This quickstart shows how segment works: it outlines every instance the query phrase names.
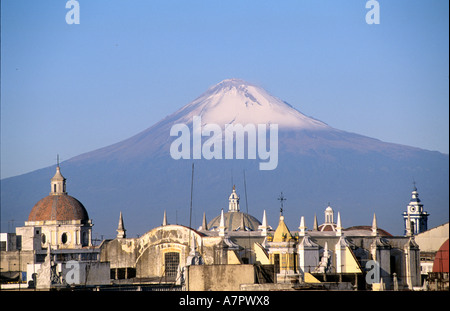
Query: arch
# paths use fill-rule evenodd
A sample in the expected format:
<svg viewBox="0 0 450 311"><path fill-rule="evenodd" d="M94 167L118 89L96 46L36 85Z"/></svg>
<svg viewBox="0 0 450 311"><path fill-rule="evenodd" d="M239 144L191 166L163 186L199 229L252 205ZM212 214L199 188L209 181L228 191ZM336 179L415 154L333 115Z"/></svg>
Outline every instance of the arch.
<svg viewBox="0 0 450 311"><path fill-rule="evenodd" d="M197 246L197 250L202 254L202 246L203 248L202 238L204 234L200 233L193 229L180 225L166 225L152 229L138 238L136 248L137 254L135 264L140 275L150 275L162 277L164 274L165 254L171 252L175 252L179 254L179 264L183 267L190 250L190 241L194 238ZM152 263L152 265L146 265L147 261Z"/></svg>

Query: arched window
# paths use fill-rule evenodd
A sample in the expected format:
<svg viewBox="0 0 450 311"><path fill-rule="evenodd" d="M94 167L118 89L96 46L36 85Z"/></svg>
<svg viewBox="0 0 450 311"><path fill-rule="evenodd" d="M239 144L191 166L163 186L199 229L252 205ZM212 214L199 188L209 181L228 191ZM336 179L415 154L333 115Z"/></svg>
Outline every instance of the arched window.
<svg viewBox="0 0 450 311"><path fill-rule="evenodd" d="M68 240L67 234L65 233L64 232L61 236L61 242L64 244L66 244Z"/></svg>
<svg viewBox="0 0 450 311"><path fill-rule="evenodd" d="M177 276L178 268L180 261L180 254L177 252L168 252L164 254L165 272L165 276L168 277L175 277Z"/></svg>
<svg viewBox="0 0 450 311"><path fill-rule="evenodd" d="M89 244L88 241L89 243L88 238L88 234L87 232L83 232L82 235L82 245L85 246Z"/></svg>

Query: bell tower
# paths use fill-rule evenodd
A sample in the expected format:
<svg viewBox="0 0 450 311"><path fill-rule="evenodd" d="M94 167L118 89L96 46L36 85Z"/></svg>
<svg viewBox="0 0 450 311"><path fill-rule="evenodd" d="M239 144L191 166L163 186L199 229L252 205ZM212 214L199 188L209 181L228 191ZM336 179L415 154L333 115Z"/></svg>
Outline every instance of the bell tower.
<svg viewBox="0 0 450 311"><path fill-rule="evenodd" d="M233 189L231 194L229 198L229 212L238 212L240 211L239 204L239 197L236 192L235 186L233 184Z"/></svg>
<svg viewBox="0 0 450 311"><path fill-rule="evenodd" d="M411 230L411 234L415 235L422 232L427 230L427 222L429 213L425 212L423 208L423 204L422 204L416 187L416 183L414 181L414 185L412 193L412 197L409 204L407 206L407 211L403 212L403 216L405 224L405 234L408 230L408 225L410 225ZM410 224L408 224L408 219L409 217Z"/></svg>

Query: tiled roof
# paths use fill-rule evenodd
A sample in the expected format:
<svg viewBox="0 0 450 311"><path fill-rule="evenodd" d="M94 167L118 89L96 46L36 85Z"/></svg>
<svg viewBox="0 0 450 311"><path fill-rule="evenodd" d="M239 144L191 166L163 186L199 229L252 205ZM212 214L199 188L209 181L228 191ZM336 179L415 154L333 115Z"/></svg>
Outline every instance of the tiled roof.
<svg viewBox="0 0 450 311"><path fill-rule="evenodd" d="M72 220L89 220L88 214L83 204L76 199L66 194L62 194L60 195L50 195L40 200L32 209L29 215L28 221L34 221L57 220L63 221Z"/></svg>

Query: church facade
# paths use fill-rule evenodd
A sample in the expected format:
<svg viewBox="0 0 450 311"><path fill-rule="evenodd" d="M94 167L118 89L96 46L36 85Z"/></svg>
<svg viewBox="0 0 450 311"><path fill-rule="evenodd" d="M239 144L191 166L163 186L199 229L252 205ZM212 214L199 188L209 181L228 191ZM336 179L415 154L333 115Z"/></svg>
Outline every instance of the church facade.
<svg viewBox="0 0 450 311"><path fill-rule="evenodd" d="M7 252L1 251L1 271L19 272L19 282L23 282L37 288L48 289L55 286L65 286L72 281L78 284L102 284L109 283L109 264L105 263L101 264L99 260L100 250L92 245L92 221L89 217L86 209L81 202L66 193L66 180L61 173L59 163L56 168L56 172L50 181L51 190L49 195L38 201L31 210L28 219L22 227L17 227L15 234L7 234L13 245ZM77 276L72 280L65 279L65 270L70 263L76 263L77 268L82 267L90 270L90 276L85 274L83 280ZM84 269L78 269L80 273Z"/></svg>

